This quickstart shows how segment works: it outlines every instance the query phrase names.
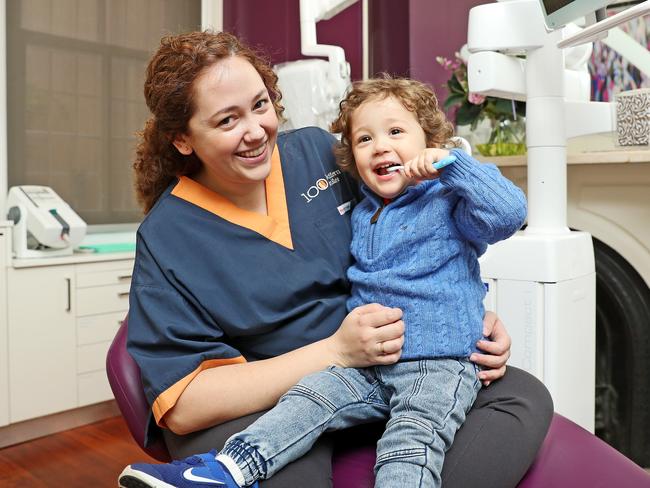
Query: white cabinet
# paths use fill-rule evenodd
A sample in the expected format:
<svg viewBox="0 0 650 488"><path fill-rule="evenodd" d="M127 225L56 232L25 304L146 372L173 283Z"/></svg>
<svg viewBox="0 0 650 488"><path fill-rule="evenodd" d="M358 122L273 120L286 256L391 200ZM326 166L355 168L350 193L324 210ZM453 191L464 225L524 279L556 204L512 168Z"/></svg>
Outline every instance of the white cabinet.
<svg viewBox="0 0 650 488"><path fill-rule="evenodd" d="M7 269L9 375L9 422L13 423L112 399L112 395L105 372L106 353L121 321L127 313L133 259L103 259L99 262L92 262L89 256L77 263L70 257L63 265L52 259L42 266L22 260Z"/></svg>
<svg viewBox="0 0 650 488"><path fill-rule="evenodd" d="M12 423L77 407L76 364L75 352L76 344L76 325L74 311L74 266L50 266L26 269L8 268L8 304L10 419Z"/></svg>

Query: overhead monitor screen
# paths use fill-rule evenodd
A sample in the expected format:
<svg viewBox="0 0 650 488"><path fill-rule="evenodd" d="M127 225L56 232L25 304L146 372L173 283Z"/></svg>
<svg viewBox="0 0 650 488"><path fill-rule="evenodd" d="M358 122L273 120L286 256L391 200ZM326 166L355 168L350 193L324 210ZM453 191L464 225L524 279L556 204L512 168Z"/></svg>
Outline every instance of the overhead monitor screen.
<svg viewBox="0 0 650 488"><path fill-rule="evenodd" d="M574 21L592 13L599 9L605 7L614 0L540 0L545 22L548 29L553 30L562 27L568 23Z"/></svg>
<svg viewBox="0 0 650 488"><path fill-rule="evenodd" d="M575 2L572 0L544 0L543 3L547 14L551 14L559 9L568 5Z"/></svg>

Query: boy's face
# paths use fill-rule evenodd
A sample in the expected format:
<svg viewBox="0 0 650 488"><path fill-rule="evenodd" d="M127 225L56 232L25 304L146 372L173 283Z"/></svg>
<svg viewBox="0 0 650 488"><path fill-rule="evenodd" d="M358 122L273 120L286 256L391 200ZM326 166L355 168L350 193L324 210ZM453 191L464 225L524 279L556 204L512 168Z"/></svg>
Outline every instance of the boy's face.
<svg viewBox="0 0 650 488"><path fill-rule="evenodd" d="M378 196L389 199L397 197L407 186L415 184L415 180L406 177L402 171L387 172L386 168L393 165L401 165L413 158L426 148L426 136L414 113L408 110L395 98L391 96L384 98L372 98L364 102L352 113L350 139L357 169L364 183Z"/></svg>

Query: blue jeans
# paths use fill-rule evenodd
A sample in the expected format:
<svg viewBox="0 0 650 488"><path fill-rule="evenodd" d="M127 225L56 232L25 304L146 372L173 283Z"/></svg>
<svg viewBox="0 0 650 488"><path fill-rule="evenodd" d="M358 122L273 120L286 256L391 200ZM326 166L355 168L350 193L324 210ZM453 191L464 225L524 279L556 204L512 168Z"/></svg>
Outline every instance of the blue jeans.
<svg viewBox="0 0 650 488"><path fill-rule="evenodd" d="M440 477L445 451L450 447L456 432L463 422L481 386L476 374L476 366L466 359L436 359L401 362L393 365L361 369L333 367L307 376L285 394L274 408L261 417L248 428L228 439L221 453L232 458L243 472L247 484L252 484L255 480L268 478L287 464L307 453L320 435L328 431L339 430L359 424L389 419L384 432L377 446L376 487L427 487L440 486Z"/></svg>

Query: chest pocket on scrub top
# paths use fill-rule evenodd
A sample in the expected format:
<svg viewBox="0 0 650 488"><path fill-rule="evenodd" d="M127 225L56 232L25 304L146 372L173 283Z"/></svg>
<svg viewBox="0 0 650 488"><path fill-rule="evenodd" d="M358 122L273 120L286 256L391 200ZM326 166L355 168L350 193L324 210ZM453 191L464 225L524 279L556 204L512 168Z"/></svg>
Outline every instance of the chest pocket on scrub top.
<svg viewBox="0 0 650 488"><path fill-rule="evenodd" d="M331 254L330 262L338 264L344 275L351 262L350 252L351 230L351 226L350 219L351 209L341 215L337 209L332 209L313 222L314 227L324 246L328 249ZM350 205L354 206L354 201L350 201Z"/></svg>

